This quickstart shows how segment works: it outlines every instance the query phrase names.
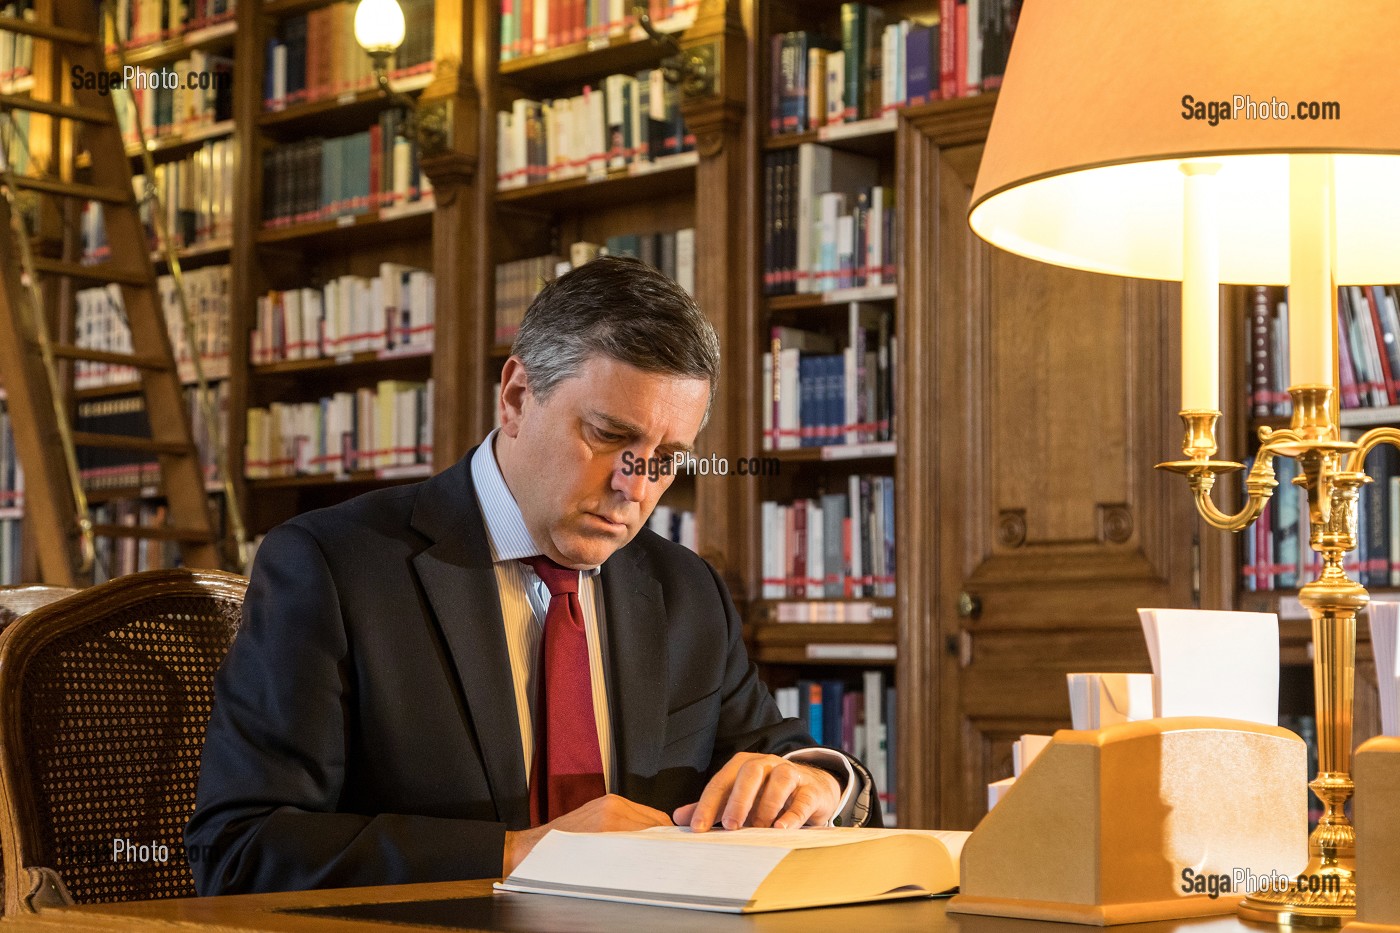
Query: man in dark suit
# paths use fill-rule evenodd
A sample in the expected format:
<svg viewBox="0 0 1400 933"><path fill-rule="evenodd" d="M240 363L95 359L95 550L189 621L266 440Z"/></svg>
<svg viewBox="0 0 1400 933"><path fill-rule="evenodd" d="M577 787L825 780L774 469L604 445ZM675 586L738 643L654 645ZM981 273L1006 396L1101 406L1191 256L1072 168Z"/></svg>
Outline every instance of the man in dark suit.
<svg viewBox="0 0 1400 933"><path fill-rule="evenodd" d="M507 873L550 828L608 832L681 822L697 828L863 822L872 796L867 773L840 753L816 748L797 721L783 719L745 654L736 609L715 571L689 551L645 530L645 522L672 477L628 467L690 449L706 417L718 374L718 339L692 300L665 277L636 261L601 258L554 281L533 302L502 375L501 428L454 466L422 483L370 493L335 507L301 515L268 533L257 555L240 633L217 679L195 813L186 831L187 852L202 894L492 877Z"/></svg>

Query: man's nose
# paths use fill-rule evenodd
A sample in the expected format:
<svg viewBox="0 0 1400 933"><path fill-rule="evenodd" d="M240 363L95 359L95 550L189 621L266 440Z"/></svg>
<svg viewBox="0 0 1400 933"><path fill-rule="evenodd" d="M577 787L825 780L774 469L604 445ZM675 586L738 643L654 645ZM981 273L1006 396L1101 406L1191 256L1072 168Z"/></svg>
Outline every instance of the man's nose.
<svg viewBox="0 0 1400 933"><path fill-rule="evenodd" d="M649 482L645 469L635 473L624 470L620 465L613 471L612 484L612 489L619 492L629 501L638 502L644 499L646 494L646 487ZM639 466L647 461L632 461Z"/></svg>

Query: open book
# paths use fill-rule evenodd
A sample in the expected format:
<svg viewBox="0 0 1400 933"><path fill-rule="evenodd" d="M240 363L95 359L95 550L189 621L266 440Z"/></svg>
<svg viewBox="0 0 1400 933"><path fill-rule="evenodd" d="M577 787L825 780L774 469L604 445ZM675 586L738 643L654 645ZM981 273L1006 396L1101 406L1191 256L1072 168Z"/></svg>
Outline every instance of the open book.
<svg viewBox="0 0 1400 933"><path fill-rule="evenodd" d="M586 834L550 831L497 889L705 910L742 913L923 896L950 891L958 885L958 860L967 832L848 828L783 830L754 828L693 834L688 827L660 827L642 831Z"/></svg>

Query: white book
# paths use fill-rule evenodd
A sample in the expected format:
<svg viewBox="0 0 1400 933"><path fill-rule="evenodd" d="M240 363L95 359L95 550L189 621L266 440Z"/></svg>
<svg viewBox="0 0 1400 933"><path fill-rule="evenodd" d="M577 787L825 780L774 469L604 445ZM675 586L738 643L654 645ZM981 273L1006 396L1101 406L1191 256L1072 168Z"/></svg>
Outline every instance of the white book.
<svg viewBox="0 0 1400 933"><path fill-rule="evenodd" d="M1382 733L1389 736L1400 736L1400 633L1400 603L1394 602L1374 601L1369 604L1368 616L1379 690Z"/></svg>
<svg viewBox="0 0 1400 933"><path fill-rule="evenodd" d="M881 38L882 42L881 93L880 107L877 115L882 116L894 108L898 102L899 52L902 48L902 39L899 23L890 23L884 27Z"/></svg>
<svg viewBox="0 0 1400 933"><path fill-rule="evenodd" d="M1005 796L1009 791L1013 785L1016 779L1014 776L987 784L988 798L988 811L994 808Z"/></svg>
<svg viewBox="0 0 1400 933"><path fill-rule="evenodd" d="M684 228L676 232L676 283L692 297L695 293L695 228Z"/></svg>
<svg viewBox="0 0 1400 933"><path fill-rule="evenodd" d="M806 552L806 575L803 592L810 597L818 597L824 592L824 551L822 511L819 500L807 499Z"/></svg>
<svg viewBox="0 0 1400 933"><path fill-rule="evenodd" d="M883 717L885 692L884 681L884 672L877 668L863 672L864 732L864 744L856 744L857 752L869 770L877 792L889 793L893 790L891 777L888 773L888 726Z"/></svg>
<svg viewBox="0 0 1400 933"><path fill-rule="evenodd" d="M496 889L732 913L746 913L929 895L949 890L958 884L958 859L969 833L916 830L833 828L716 830L695 834L687 827L657 827L639 832L577 833L550 831Z"/></svg>
<svg viewBox="0 0 1400 933"><path fill-rule="evenodd" d="M1022 736L1013 743L1013 776L1018 779L1035 759L1052 741L1052 736L1027 734Z"/></svg>
<svg viewBox="0 0 1400 933"><path fill-rule="evenodd" d="M845 104L844 100L845 80L845 70L844 51L833 51L828 54L826 61L826 90L827 108L825 118L826 124L838 124L844 121Z"/></svg>
<svg viewBox="0 0 1400 933"><path fill-rule="evenodd" d="M1155 711L1158 716L1213 716L1277 725L1279 666L1279 636L1277 614L1173 609L1139 609L1139 613L1156 678Z"/></svg>

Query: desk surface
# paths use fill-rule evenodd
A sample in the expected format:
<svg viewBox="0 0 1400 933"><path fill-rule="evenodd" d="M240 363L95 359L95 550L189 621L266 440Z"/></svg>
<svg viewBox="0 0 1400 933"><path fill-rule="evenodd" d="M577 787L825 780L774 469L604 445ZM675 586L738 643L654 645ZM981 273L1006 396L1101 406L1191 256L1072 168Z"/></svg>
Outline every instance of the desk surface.
<svg viewBox="0 0 1400 933"><path fill-rule="evenodd" d="M460 882L157 901L51 909L34 916L9 920L0 927L6 933L136 933L195 933L361 933L391 931L509 933L612 933L623 930L711 933L791 933L822 930L864 933L911 931L922 933L1067 933L1098 928L946 913L947 899L924 899L741 916L537 895L493 893L489 880ZM1130 933L1259 933L1275 928L1246 924L1229 915L1198 920L1133 924Z"/></svg>

